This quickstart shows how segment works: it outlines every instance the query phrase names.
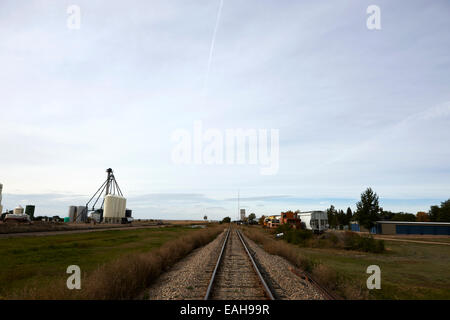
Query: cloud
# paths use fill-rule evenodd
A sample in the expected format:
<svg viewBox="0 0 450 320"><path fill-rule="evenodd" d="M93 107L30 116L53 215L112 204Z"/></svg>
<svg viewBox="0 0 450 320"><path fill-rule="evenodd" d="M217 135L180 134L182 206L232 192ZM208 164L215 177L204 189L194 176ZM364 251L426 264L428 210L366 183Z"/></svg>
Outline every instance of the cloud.
<svg viewBox="0 0 450 320"><path fill-rule="evenodd" d="M208 202L206 203L215 202L217 201L202 194L188 193L154 193L152 194L146 194L135 196L129 197L130 201L137 202L147 201L169 203L201 203Z"/></svg>
<svg viewBox="0 0 450 320"><path fill-rule="evenodd" d="M138 214L184 217L199 216L206 208L223 207L231 213L236 212L235 193L240 188L247 197L240 198L244 205L264 211L278 212L286 207L313 208L326 206L332 201L341 201L342 206L353 205L355 199L369 185L385 199L419 199L425 211L429 203L420 199L446 199L450 187L449 108L450 59L448 53L450 36L449 4L438 0L431 8L425 0L412 0L405 6L399 2L381 1L383 30L373 32L366 29L366 3L356 1L342 5L336 2L253 0L243 2L223 1L139 1L134 3L81 0L81 30L67 30L65 5L51 1L4 1L0 4L0 77L2 128L0 139L0 178L9 194L42 194L41 198L11 198L6 205L13 206L22 201L39 202L50 211L66 212L66 205L85 202L103 180L105 168L113 167L123 191ZM199 119L206 129L280 129L280 165L278 175L261 177L258 165L175 165L171 160L171 134L178 128L191 129ZM420 205L403 201L404 211L416 208ZM207 96L203 95L206 71L208 79Z"/></svg>
<svg viewBox="0 0 450 320"><path fill-rule="evenodd" d="M273 201L288 200L292 198L292 196L286 195L269 195L265 196L247 197L243 197L239 198L242 201ZM238 198L238 197L234 198L227 198L223 200L225 201L238 201Z"/></svg>

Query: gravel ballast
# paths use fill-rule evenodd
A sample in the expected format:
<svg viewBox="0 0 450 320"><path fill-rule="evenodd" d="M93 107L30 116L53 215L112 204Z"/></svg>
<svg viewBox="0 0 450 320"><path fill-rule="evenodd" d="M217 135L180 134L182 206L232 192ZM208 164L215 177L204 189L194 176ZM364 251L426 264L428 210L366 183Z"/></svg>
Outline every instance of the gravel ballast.
<svg viewBox="0 0 450 320"><path fill-rule="evenodd" d="M269 254L257 244L246 236L245 239L247 245L252 252L254 258L257 262L266 281L276 296L277 299L286 300L323 300L324 298L320 291L313 285L309 282L301 278L292 271L297 269L295 266L285 259L279 256Z"/></svg>
<svg viewBox="0 0 450 320"><path fill-rule="evenodd" d="M226 234L225 229L216 239L203 247L195 250L185 258L177 263L168 271L161 275L151 287L146 290L144 297L151 300L203 300L222 245ZM319 300L324 298L320 291L309 282L303 279L293 272L298 269L285 259L279 256L269 254L253 241L247 237L244 238L254 258L257 262L266 281L277 299L288 300Z"/></svg>
<svg viewBox="0 0 450 320"><path fill-rule="evenodd" d="M218 237L203 247L196 249L185 258L177 263L167 272L161 275L151 287L147 289L147 298L151 300L199 300L203 299L205 294L221 248L226 232L222 232Z"/></svg>

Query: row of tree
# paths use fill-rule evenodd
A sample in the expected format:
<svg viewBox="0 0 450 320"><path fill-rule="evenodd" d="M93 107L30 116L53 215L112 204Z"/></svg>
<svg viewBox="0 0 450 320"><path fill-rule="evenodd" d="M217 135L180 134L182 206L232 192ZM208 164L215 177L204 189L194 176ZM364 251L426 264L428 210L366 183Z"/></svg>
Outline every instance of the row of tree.
<svg viewBox="0 0 450 320"><path fill-rule="evenodd" d="M252 224L255 223L256 223L256 215L253 213L252 213L247 217L245 217L243 222ZM231 222L231 218L230 217L226 217L220 222L223 223L229 223ZM205 216L204 219L207 220L207 216Z"/></svg>
<svg viewBox="0 0 450 320"><path fill-rule="evenodd" d="M351 221L356 221L361 225L369 229L375 226L375 222L380 220L422 222L450 222L450 199L444 202L439 206L436 205L431 207L428 213L424 212L418 212L417 215L402 212L396 213L389 211L384 211L382 207L380 207L378 195L370 188L361 194L361 200L356 203L357 211L353 214L349 207L345 213L343 210L336 210L333 205L327 210L329 223L330 227L335 228L342 226L349 225Z"/></svg>
<svg viewBox="0 0 450 320"><path fill-rule="evenodd" d="M351 208L349 207L345 213L343 210L336 210L334 206L332 204L331 206L327 211L328 218L328 222L331 228L337 228L338 226L342 226L349 225L352 220L353 214Z"/></svg>
<svg viewBox="0 0 450 320"><path fill-rule="evenodd" d="M391 221L432 222L450 222L450 199L438 205L431 206L429 212L419 212L415 215L411 213L400 212L396 213L389 211L385 211L379 204L379 197L371 188L367 188L361 195L361 199L356 204L357 211L353 212L349 206L346 211L336 209L333 205L327 210L328 218L328 222L331 228L338 228L341 226L349 226L351 221L356 221L361 225L370 230L375 225L376 221L385 220ZM248 222L254 222L257 216L253 213L248 216ZM265 216L260 216L258 223L263 224ZM228 222L232 220L228 217L223 220L223 222Z"/></svg>

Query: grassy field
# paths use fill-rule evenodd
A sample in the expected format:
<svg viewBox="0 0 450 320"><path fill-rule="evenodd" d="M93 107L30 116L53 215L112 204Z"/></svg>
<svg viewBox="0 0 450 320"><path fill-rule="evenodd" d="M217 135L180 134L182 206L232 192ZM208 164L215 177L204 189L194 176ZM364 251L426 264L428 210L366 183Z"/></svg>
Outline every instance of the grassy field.
<svg viewBox="0 0 450 320"><path fill-rule="evenodd" d="M334 272L355 288L363 288L363 295L370 299L450 299L450 246L435 244L426 244L385 240L386 252L377 254L340 249L324 248L311 248L301 247L290 244L288 245L295 247L299 254L311 261L313 265L323 265ZM381 270L381 289L366 290L366 282L369 275L365 271L369 265L378 265ZM431 240L428 238L423 238L416 236L413 240ZM277 243L288 243L278 239ZM268 237L269 232L262 232ZM257 228L261 233L261 228Z"/></svg>
<svg viewBox="0 0 450 320"><path fill-rule="evenodd" d="M6 234L23 233L43 232L62 231L89 230L122 228L120 229L128 228L145 227L165 225L179 226L180 225L206 224L209 222L202 220L142 220L138 219L129 224L107 224L103 223L99 224L85 223L72 223L54 222L34 221L30 224L26 223L10 223L0 222L0 235Z"/></svg>
<svg viewBox="0 0 450 320"><path fill-rule="evenodd" d="M20 290L26 286L37 287L44 287L48 284L67 277L66 268L70 265L79 265L82 272L89 272L108 262L120 257L124 254L146 252L159 247L167 241L198 231L189 227L179 227L172 227L129 230L116 230L76 234L59 235L27 238L0 239L0 298L8 298L15 290Z"/></svg>
<svg viewBox="0 0 450 320"><path fill-rule="evenodd" d="M375 236L375 238L382 238L386 239L389 238L403 240L420 241L433 242L437 242L446 243L450 244L450 237L444 237L436 236L430 237L422 236L424 237L416 236L407 236L409 237L403 236L405 237L398 236L392 237L394 236L390 236L378 235L380 236Z"/></svg>
<svg viewBox="0 0 450 320"><path fill-rule="evenodd" d="M373 254L342 250L300 248L303 254L313 260L329 266L341 274L363 286L369 276L366 272L368 265L378 265L381 270L381 290L369 290L369 297L376 299L450 299L450 247L439 245L386 241L387 252L382 254Z"/></svg>

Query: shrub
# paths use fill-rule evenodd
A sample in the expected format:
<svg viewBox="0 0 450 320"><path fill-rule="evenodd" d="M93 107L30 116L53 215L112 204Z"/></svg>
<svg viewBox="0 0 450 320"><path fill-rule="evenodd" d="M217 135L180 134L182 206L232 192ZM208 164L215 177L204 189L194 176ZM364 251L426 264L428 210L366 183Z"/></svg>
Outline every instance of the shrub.
<svg viewBox="0 0 450 320"><path fill-rule="evenodd" d="M302 254L299 248L283 241L277 241L270 237L264 235L264 232L255 230L251 228L245 228L244 233L252 240L262 245L264 250L271 254L280 256L291 262L295 266L312 274L319 283L334 293L339 298L341 297L347 299L362 299L367 298L367 294L364 292L348 278L344 277L331 267L320 263L307 257ZM327 241L327 239L319 239L323 241Z"/></svg>
<svg viewBox="0 0 450 320"><path fill-rule="evenodd" d="M309 230L295 229L293 229L285 233L285 238L287 242L294 244L302 245L306 245L306 242L313 237L313 232Z"/></svg>
<svg viewBox="0 0 450 320"><path fill-rule="evenodd" d="M286 233L292 230L292 226L288 224L280 224L276 229L276 233Z"/></svg>
<svg viewBox="0 0 450 320"><path fill-rule="evenodd" d="M361 236L353 232L346 231L344 238L344 248L348 250L357 250L366 252L377 253L381 253L385 251L384 241L375 239L371 236Z"/></svg>

